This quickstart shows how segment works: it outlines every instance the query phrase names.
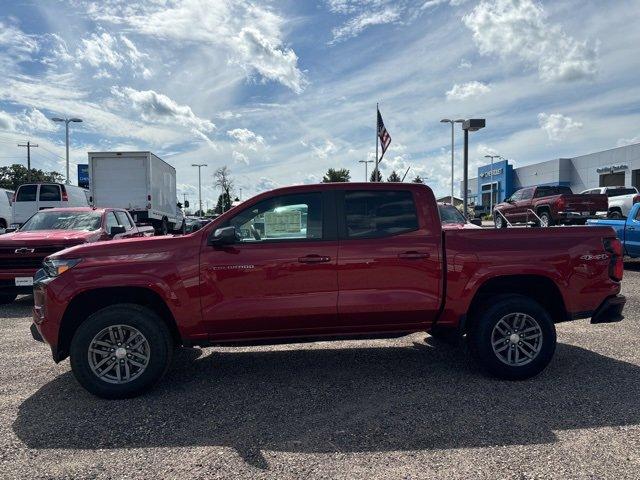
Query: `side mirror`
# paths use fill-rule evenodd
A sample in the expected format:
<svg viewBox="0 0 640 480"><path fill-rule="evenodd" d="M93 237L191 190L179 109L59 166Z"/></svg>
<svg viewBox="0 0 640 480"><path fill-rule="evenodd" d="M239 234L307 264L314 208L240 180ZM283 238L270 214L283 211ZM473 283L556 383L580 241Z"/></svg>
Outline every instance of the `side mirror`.
<svg viewBox="0 0 640 480"><path fill-rule="evenodd" d="M214 230L213 234L209 236L208 244L214 246L219 246L230 245L234 244L239 241L239 236L237 232L235 227L231 226L232 227L217 228L219 229Z"/></svg>
<svg viewBox="0 0 640 480"><path fill-rule="evenodd" d="M189 208L190 205L188 200L185 200L184 203L184 208Z"/></svg>
<svg viewBox="0 0 640 480"><path fill-rule="evenodd" d="M126 232L126 228L124 226L120 225L116 226L111 227L109 234L112 237L116 236L114 235L122 234Z"/></svg>
<svg viewBox="0 0 640 480"><path fill-rule="evenodd" d="M5 233L12 233L16 231L18 229L16 228L6 228L4 232Z"/></svg>
<svg viewBox="0 0 640 480"><path fill-rule="evenodd" d="M479 218L474 218L470 220L470 223L477 226L482 226L482 220Z"/></svg>

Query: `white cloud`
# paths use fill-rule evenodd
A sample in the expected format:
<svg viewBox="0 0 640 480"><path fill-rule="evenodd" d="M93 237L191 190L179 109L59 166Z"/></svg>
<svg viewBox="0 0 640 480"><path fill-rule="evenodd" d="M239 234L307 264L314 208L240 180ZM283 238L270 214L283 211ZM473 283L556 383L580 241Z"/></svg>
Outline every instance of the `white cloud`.
<svg viewBox="0 0 640 480"><path fill-rule="evenodd" d="M274 189L278 187L279 185L276 181L270 178L265 177L261 177L255 186L257 194L258 193Z"/></svg>
<svg viewBox="0 0 640 480"><path fill-rule="evenodd" d="M103 65L107 65L117 69L121 69L123 62L123 56L117 51L116 38L105 32L98 34L93 34L87 39L82 39L82 44L78 49L76 53L80 60L84 61L95 67L99 67Z"/></svg>
<svg viewBox="0 0 640 480"><path fill-rule="evenodd" d="M34 107L29 110L25 110L19 113L12 114L8 112L0 110L0 129L15 132L51 132L57 130L57 126L39 110Z"/></svg>
<svg viewBox="0 0 640 480"><path fill-rule="evenodd" d="M331 154L335 153L337 149L335 145L330 140L326 140L322 145L311 145L311 147L316 157L317 157L323 160L327 159Z"/></svg>
<svg viewBox="0 0 640 480"><path fill-rule="evenodd" d="M640 143L640 135L639 135L632 138L622 138L617 141L617 145L618 147L630 145L638 143Z"/></svg>
<svg viewBox="0 0 640 480"><path fill-rule="evenodd" d="M217 117L221 119L222 120L227 120L239 118L243 115L236 113L226 110L228 111L223 111L217 114Z"/></svg>
<svg viewBox="0 0 640 480"><path fill-rule="evenodd" d="M537 66L540 77L546 81L570 81L594 77L597 70L597 48L576 40L565 33L560 25L549 24L542 6L532 0L482 0L470 13L463 17L463 21L472 32L476 44L483 55L498 55L504 58L517 58L527 63Z"/></svg>
<svg viewBox="0 0 640 480"><path fill-rule="evenodd" d="M488 93L491 89L489 85L476 81L473 81L462 84L456 84L448 91L446 93L447 100L462 100Z"/></svg>
<svg viewBox="0 0 640 480"><path fill-rule="evenodd" d="M545 131L548 137L552 141L558 141L563 139L571 132L582 128L583 124L563 115L559 113L554 113L550 114L544 113L538 113L538 121L541 129Z"/></svg>
<svg viewBox="0 0 640 480"><path fill-rule="evenodd" d="M0 130L15 131L17 126L14 116L7 112L0 110Z"/></svg>
<svg viewBox="0 0 640 480"><path fill-rule="evenodd" d="M126 64L132 69L135 75L139 73L145 78L149 78L151 74L150 70L145 66L143 60L149 56L141 52L133 42L124 35L116 36L104 31L100 33L94 33L89 37L81 40L81 45L76 51L77 67L83 62L99 70L93 77L97 79L110 78L114 75L110 72L121 70ZM66 44L58 37L57 45L53 53L55 58L68 61L72 59L67 50Z"/></svg>
<svg viewBox="0 0 640 480"><path fill-rule="evenodd" d="M230 63L239 65L249 76L255 73L259 74L263 79L276 81L298 93L302 92L308 83L298 65L298 58L294 50L284 45L282 30L284 19L269 8L244 0L212 0L207 2L199 0L178 0L171 2L145 2L137 4L126 2L106 2L102 4L92 4L90 13L94 19L132 26L138 34L190 44L206 44L224 47L229 55Z"/></svg>
<svg viewBox="0 0 640 480"><path fill-rule="evenodd" d="M227 134L232 138L240 145L245 148L256 151L261 147L265 145L265 142L263 137L248 129L244 128L235 128L237 129L228 130Z"/></svg>
<svg viewBox="0 0 640 480"><path fill-rule="evenodd" d="M26 34L16 26L0 21L0 46L15 58L19 60L25 60L30 58L32 54L39 50L39 46L34 36Z"/></svg>
<svg viewBox="0 0 640 480"><path fill-rule="evenodd" d="M246 165L250 164L249 163L248 157L244 154L240 152L236 151L232 151L232 157L236 163L242 163Z"/></svg>
<svg viewBox="0 0 640 480"><path fill-rule="evenodd" d="M333 39L328 43L334 44L343 40L359 35L362 31L371 26L398 22L401 17L401 12L399 8L395 6L388 6L376 11L364 11L341 26L333 29Z"/></svg>
<svg viewBox="0 0 640 480"><path fill-rule="evenodd" d="M215 147L208 135L216 129L215 125L209 120L198 117L188 105L181 105L165 95L152 90L141 91L128 87L114 87L110 88L112 93L118 99L131 101L134 108L139 111L143 120L151 122L156 122L168 125L173 125L177 124L189 129L196 136L207 142L210 146Z"/></svg>

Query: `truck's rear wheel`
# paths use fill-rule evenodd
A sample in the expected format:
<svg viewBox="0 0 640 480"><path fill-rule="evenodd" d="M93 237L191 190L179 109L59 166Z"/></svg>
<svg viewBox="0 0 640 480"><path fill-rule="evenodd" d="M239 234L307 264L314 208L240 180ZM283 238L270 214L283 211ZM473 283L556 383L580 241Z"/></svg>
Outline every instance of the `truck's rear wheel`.
<svg viewBox="0 0 640 480"><path fill-rule="evenodd" d="M522 295L506 295L496 299L479 313L468 336L470 351L483 368L492 375L503 379L516 380L527 379L540 373L550 362L555 351L556 341L555 325L546 310L536 302Z"/></svg>
<svg viewBox="0 0 640 480"><path fill-rule="evenodd" d="M153 386L165 373L169 365L173 348L171 336L165 323L152 311L142 306L131 304L122 304L106 307L96 312L80 325L72 340L70 352L72 370L79 383L92 394L109 399L134 397L141 394Z"/></svg>
<svg viewBox="0 0 640 480"><path fill-rule="evenodd" d="M539 225L541 227L549 227L554 225L554 223L553 219L550 214L547 210L544 210L538 214L539 218L540 218Z"/></svg>
<svg viewBox="0 0 640 480"><path fill-rule="evenodd" d="M623 217L623 215L621 211L616 209L614 210L610 210L607 216L612 219L622 219Z"/></svg>
<svg viewBox="0 0 640 480"><path fill-rule="evenodd" d="M14 302L17 296L16 294L0 294L0 305L8 304Z"/></svg>
<svg viewBox="0 0 640 480"><path fill-rule="evenodd" d="M160 234L163 235L163 236L168 234L169 228L168 221L165 217L164 219L163 217L160 229Z"/></svg>

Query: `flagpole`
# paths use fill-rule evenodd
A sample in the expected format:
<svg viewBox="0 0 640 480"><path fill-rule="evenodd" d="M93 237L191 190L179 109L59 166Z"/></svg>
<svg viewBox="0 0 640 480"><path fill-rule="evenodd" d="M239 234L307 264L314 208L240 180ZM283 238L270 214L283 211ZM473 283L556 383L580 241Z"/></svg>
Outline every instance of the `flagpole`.
<svg viewBox="0 0 640 480"><path fill-rule="evenodd" d="M378 180L378 118L379 106L377 102L376 104L376 120L375 135L376 141L376 153L375 166L373 178L376 183Z"/></svg>

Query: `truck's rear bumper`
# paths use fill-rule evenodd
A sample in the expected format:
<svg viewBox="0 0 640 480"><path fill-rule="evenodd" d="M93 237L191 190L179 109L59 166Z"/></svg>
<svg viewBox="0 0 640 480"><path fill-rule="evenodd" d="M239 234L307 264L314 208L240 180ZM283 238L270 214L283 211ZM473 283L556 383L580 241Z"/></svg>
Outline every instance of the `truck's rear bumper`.
<svg viewBox="0 0 640 480"><path fill-rule="evenodd" d="M620 322L624 317L622 312L626 302L626 298L622 295L617 295L605 299L601 305L595 311L591 318L591 324L608 323Z"/></svg>

